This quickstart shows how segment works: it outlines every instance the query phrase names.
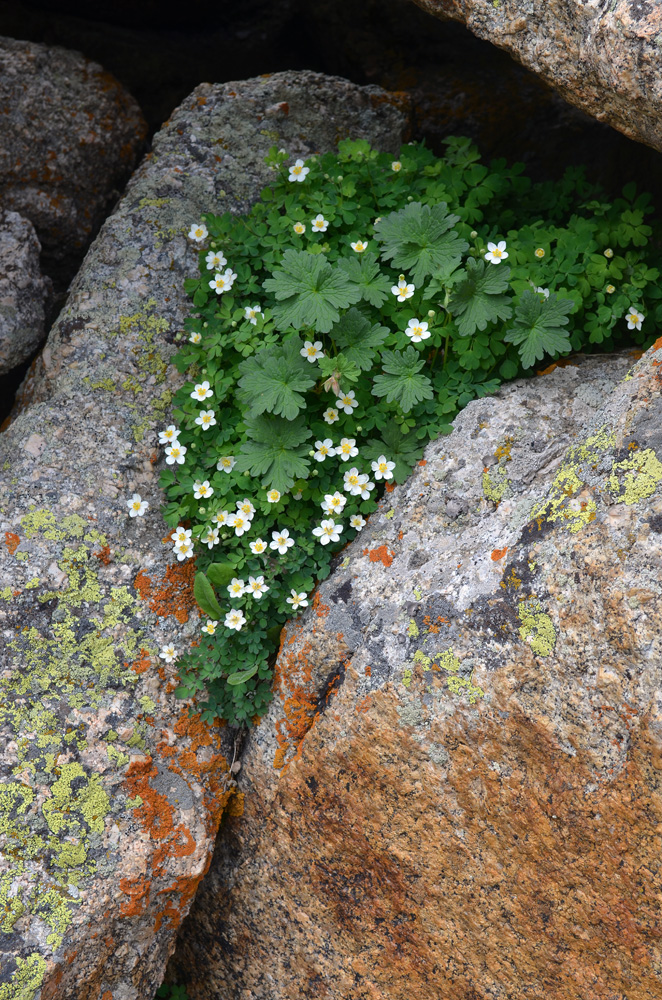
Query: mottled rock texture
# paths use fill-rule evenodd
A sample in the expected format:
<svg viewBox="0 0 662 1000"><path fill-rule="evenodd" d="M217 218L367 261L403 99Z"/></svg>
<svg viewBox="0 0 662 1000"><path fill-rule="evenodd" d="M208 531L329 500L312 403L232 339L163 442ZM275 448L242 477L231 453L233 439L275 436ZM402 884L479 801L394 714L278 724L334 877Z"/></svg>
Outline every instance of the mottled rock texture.
<svg viewBox="0 0 662 1000"><path fill-rule="evenodd" d="M662 39L662 6L651 0L556 0L453 0L414 0L420 7L437 17L461 21L478 36L504 49L525 66L538 74L567 100L600 121L605 122L632 138L662 151L662 76L659 70Z"/></svg>
<svg viewBox="0 0 662 1000"><path fill-rule="evenodd" d="M50 282L41 275L39 262L40 246L33 225L16 212L8 212L0 209L0 374L9 371L31 356L45 336L45 309L50 290Z"/></svg>
<svg viewBox="0 0 662 1000"><path fill-rule="evenodd" d="M639 362L623 356L598 357L502 388L496 396L467 405L450 436L433 442L410 480L384 496L382 506L318 590L313 607L287 628L278 662L277 698L246 746L243 759L244 815L228 823L186 923L170 971L194 1000L291 1000L309 997L360 1000L512 1000L525 997L560 1000L653 1000L662 994L660 834L662 830L662 490L662 340Z"/></svg>
<svg viewBox="0 0 662 1000"><path fill-rule="evenodd" d="M142 150L146 127L138 105L122 86L98 65L74 51L0 37L0 203L30 219L38 234L48 268L56 275L65 277L107 214Z"/></svg>
<svg viewBox="0 0 662 1000"><path fill-rule="evenodd" d="M159 511L157 429L164 426L178 375L167 363L188 308L182 281L197 273L198 254L184 235L204 210L247 209L270 177L263 157L274 142L297 156L333 147L339 136L361 136L386 149L398 149L406 119L384 92L305 72L199 88L173 115L92 246L22 394L22 410L0 438L0 632L2 644L0 683L0 1000L150 1000L160 982L175 933L207 865L222 811L240 811L242 798L226 786L227 731L201 725L173 695L175 670L157 657L161 644L171 642L182 651L201 626L192 596L193 563L175 563ZM129 520L126 502L136 490L151 504L145 518Z"/></svg>

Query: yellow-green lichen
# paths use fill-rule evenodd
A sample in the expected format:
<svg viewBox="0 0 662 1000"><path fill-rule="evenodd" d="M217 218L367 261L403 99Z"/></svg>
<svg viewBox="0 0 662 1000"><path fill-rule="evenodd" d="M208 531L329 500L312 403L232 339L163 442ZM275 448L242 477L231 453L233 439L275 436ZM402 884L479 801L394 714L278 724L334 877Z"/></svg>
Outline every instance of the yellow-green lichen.
<svg viewBox="0 0 662 1000"><path fill-rule="evenodd" d="M457 676L461 666L461 662L452 647L444 651L438 659L439 667L449 674L447 681L448 688L451 693L458 696L466 695L470 704L475 704L478 699L485 696L483 689L473 683L473 670L470 678Z"/></svg>
<svg viewBox="0 0 662 1000"><path fill-rule="evenodd" d="M5 876L0 879L0 929L3 933L8 934L12 932L16 922L23 914L26 908L19 896L14 892L13 880L11 876Z"/></svg>
<svg viewBox="0 0 662 1000"><path fill-rule="evenodd" d="M16 962L17 967L10 982L0 983L0 1000L34 1000L43 983L47 968L46 960L36 952L31 954L24 959L17 957Z"/></svg>
<svg viewBox="0 0 662 1000"><path fill-rule="evenodd" d="M171 203L171 198L151 198L143 197L139 202L139 208L154 207L161 207Z"/></svg>
<svg viewBox="0 0 662 1000"><path fill-rule="evenodd" d="M482 488L484 497L489 500L495 503L499 503L505 496L510 486L510 481L507 476L506 471L504 466L497 466L493 474L488 471L484 472L482 478Z"/></svg>
<svg viewBox="0 0 662 1000"><path fill-rule="evenodd" d="M614 433L605 425L583 443L570 449L553 482L547 498L532 508L532 519L550 523L561 522L572 533L576 533L594 520L597 513L597 507L593 498L587 495L582 498L578 496L585 486L585 479L581 467L582 463L594 464L599 461L603 453L615 443Z"/></svg>
<svg viewBox="0 0 662 1000"><path fill-rule="evenodd" d="M653 495L662 478L662 465L653 450L649 448L634 452L631 458L618 462L614 462L608 479L608 487L615 503L634 504Z"/></svg>
<svg viewBox="0 0 662 1000"><path fill-rule="evenodd" d="M459 669L461 662L451 647L441 654L438 660L440 668L449 673L456 673Z"/></svg>
<svg viewBox="0 0 662 1000"><path fill-rule="evenodd" d="M423 596L423 594L419 587L414 587L413 590L414 596L417 601L421 600Z"/></svg>
<svg viewBox="0 0 662 1000"><path fill-rule="evenodd" d="M546 614L536 598L530 597L520 602L517 608L517 614L522 624L519 630L520 638L529 643L534 652L542 656L549 656L553 649L556 641L556 631L550 616Z"/></svg>
<svg viewBox="0 0 662 1000"><path fill-rule="evenodd" d="M413 637L419 637L419 629L414 619L410 619L407 631L408 636Z"/></svg>
<svg viewBox="0 0 662 1000"><path fill-rule="evenodd" d="M37 577L33 578L25 584L25 590L29 590L34 589L38 587L40 583L40 579Z"/></svg>
<svg viewBox="0 0 662 1000"><path fill-rule="evenodd" d="M414 655L413 662L422 666L423 671L428 671L430 668L432 660L421 651L423 650L417 650Z"/></svg>
<svg viewBox="0 0 662 1000"><path fill-rule="evenodd" d="M97 774L88 775L82 766L77 761L61 765L59 778L51 786L52 797L43 803L42 812L50 830L56 834L66 830L71 833L81 826L72 814L80 813L92 832L101 833L104 828L104 819L109 810L110 800L101 785L101 777ZM71 786L72 782L79 778L84 779L84 784L73 792Z"/></svg>
<svg viewBox="0 0 662 1000"><path fill-rule="evenodd" d="M395 514L395 510L391 509L384 515L386 519L391 519L393 518Z"/></svg>
<svg viewBox="0 0 662 1000"><path fill-rule="evenodd" d="M403 672L402 683L405 688L409 688L411 684L412 676L412 670L409 668L405 668Z"/></svg>
<svg viewBox="0 0 662 1000"><path fill-rule="evenodd" d="M12 600L13 596L12 588L8 586L0 591L0 598L3 600L8 602Z"/></svg>

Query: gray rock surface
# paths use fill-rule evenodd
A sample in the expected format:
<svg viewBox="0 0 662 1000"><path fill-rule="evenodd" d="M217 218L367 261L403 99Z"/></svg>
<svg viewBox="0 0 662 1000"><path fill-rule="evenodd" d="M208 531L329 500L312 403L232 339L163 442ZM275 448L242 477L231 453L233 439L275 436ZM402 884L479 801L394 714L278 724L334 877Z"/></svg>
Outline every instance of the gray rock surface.
<svg viewBox="0 0 662 1000"><path fill-rule="evenodd" d="M244 748L241 775L245 814L227 824L183 930L168 973L195 1000L288 1000L306 997L405 1000L552 998L556 1000L652 1000L662 994L660 833L662 814L662 419L661 338L639 362L625 356L598 357L505 387L494 397L473 402L457 417L452 435L432 442L410 480L384 496L380 510L349 546L303 616L288 626L277 663L276 699Z"/></svg>
<svg viewBox="0 0 662 1000"><path fill-rule="evenodd" d="M171 641L181 652L200 628L191 592L192 563L175 563L159 509L157 430L165 426L178 375L167 363L189 307L182 281L197 273L197 249L185 235L203 211L247 209L270 177L262 158L274 142L295 157L334 147L339 137L353 134L393 151L400 146L406 118L383 91L303 71L198 89L173 114L91 248L22 395L22 410L0 438L0 690L0 843L0 997L25 1000L152 1000L179 925L209 860L221 813L241 809L241 799L226 784L227 731L188 720L187 706L173 697L175 668L159 659L159 647ZM151 504L145 518L128 519L127 501L136 490Z"/></svg>
<svg viewBox="0 0 662 1000"><path fill-rule="evenodd" d="M77 262L131 172L142 149L146 128L140 109L123 87L100 66L69 50L0 37L0 204L31 219L41 242L45 258L53 272L69 278L72 262Z"/></svg>
<svg viewBox="0 0 662 1000"><path fill-rule="evenodd" d="M9 371L27 359L36 349L45 336L45 310L51 286L50 281L41 275L39 261L40 245L31 222L14 212L0 211L0 374Z"/></svg>

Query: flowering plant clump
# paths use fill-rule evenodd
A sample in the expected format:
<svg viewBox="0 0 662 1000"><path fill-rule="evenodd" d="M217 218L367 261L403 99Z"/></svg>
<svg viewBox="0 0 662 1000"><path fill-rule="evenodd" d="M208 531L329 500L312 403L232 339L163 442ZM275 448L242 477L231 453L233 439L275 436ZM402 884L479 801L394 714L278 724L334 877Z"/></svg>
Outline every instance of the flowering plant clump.
<svg viewBox="0 0 662 1000"><path fill-rule="evenodd" d="M160 433L164 462L160 480L168 498L164 511L179 562L197 556L196 598L205 615L198 644L178 659L183 698L207 691L203 714L243 725L263 713L271 697L272 667L281 627L288 618L311 604L314 585L329 574L334 556L362 530L385 488L406 479L430 438L450 431L453 418L469 400L494 392L502 382L573 351L649 343L662 316L662 287L645 251L652 230L644 222L649 200L629 185L614 204L604 203L576 169L554 184L531 185L519 168L496 162L487 170L468 139L447 139L444 159L419 145L404 145L397 158L374 150L364 140L340 142L337 153L292 160L275 146L267 156L275 178L246 217L208 214L190 226L189 237L199 255L200 277L186 282L194 306L174 362L188 380L176 395L173 422Z"/></svg>

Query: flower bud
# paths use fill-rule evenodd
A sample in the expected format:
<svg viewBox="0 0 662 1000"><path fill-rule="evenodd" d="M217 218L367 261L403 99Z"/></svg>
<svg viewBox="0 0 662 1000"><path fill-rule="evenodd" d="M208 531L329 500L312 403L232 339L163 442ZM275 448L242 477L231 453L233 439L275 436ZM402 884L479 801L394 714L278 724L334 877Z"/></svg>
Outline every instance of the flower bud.
<svg viewBox="0 0 662 1000"><path fill-rule="evenodd" d="M341 182L343 179L343 175L338 175L336 179L337 179L338 182Z"/></svg>
<svg viewBox="0 0 662 1000"><path fill-rule="evenodd" d="M205 321L203 324L203 327L206 328L208 327L208 322Z"/></svg>
<svg viewBox="0 0 662 1000"><path fill-rule="evenodd" d="M206 512L206 508L203 506L199 508L199 512L202 514L204 514Z"/></svg>
<svg viewBox="0 0 662 1000"><path fill-rule="evenodd" d="M357 432L361 432L363 429L361 425L357 425L356 430Z"/></svg>
<svg viewBox="0 0 662 1000"><path fill-rule="evenodd" d="M315 451L314 450L310 450L308 453L309 457L314 457L315 453Z"/></svg>
<svg viewBox="0 0 662 1000"><path fill-rule="evenodd" d="M474 239L478 236L478 234L476 230L472 230L470 234L470 237Z"/></svg>
<svg viewBox="0 0 662 1000"><path fill-rule="evenodd" d="M614 254L613 250L610 248L606 248L604 251L604 256L607 258L612 258Z"/></svg>
<svg viewBox="0 0 662 1000"><path fill-rule="evenodd" d="M433 318L436 314L435 310L429 310L427 314L429 318Z"/></svg>

